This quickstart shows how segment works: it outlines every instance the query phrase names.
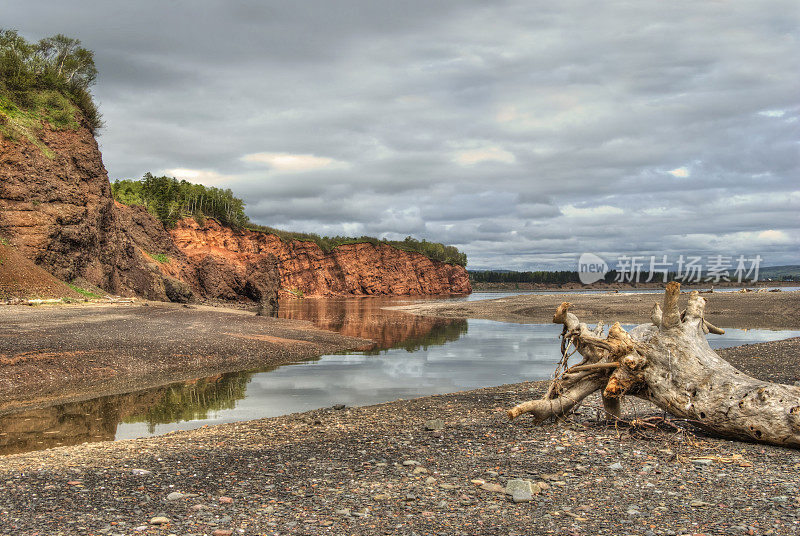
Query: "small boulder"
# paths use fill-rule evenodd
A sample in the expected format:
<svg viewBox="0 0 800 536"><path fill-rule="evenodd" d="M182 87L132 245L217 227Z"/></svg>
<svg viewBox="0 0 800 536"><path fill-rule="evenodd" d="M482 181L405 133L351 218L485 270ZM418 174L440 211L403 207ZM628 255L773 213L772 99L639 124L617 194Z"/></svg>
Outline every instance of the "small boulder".
<svg viewBox="0 0 800 536"><path fill-rule="evenodd" d="M170 276L164 276L163 279L165 292L167 297L171 302L182 303L188 303L193 298L193 293L189 285L182 281Z"/></svg>
<svg viewBox="0 0 800 536"><path fill-rule="evenodd" d="M425 424L426 430L431 431L435 431L444 429L445 424L442 419L434 419L432 420L428 420Z"/></svg>
<svg viewBox="0 0 800 536"><path fill-rule="evenodd" d="M529 502L533 500L533 494L529 492L521 490L517 490L511 495L511 499L514 503L518 503Z"/></svg>
<svg viewBox="0 0 800 536"><path fill-rule="evenodd" d="M512 495L517 491L524 492L531 494L534 494L533 483L529 480L517 479L509 480L505 488L505 493Z"/></svg>

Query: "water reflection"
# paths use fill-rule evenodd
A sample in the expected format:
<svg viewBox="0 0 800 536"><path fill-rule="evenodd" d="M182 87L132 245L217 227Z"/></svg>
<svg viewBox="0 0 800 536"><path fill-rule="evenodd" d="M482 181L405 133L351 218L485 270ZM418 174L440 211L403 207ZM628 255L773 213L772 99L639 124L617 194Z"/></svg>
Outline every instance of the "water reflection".
<svg viewBox="0 0 800 536"><path fill-rule="evenodd" d="M377 346L369 353L376 354L383 350L401 347L410 352L433 345L439 345L456 340L469 329L466 320L424 317L383 309L388 306L409 304L419 300L411 300L407 298L331 298L329 299L306 299L281 301L278 316L280 318L311 321L317 327L353 337L375 340Z"/></svg>
<svg viewBox="0 0 800 536"><path fill-rule="evenodd" d="M253 377L253 372L236 372L162 386L126 394L107 396L85 401L57 405L0 416L0 455L10 454L97 441L114 440L120 423L141 423L150 435L155 434L157 426L170 423L204 420L215 412L234 409L237 401L244 398L248 382Z"/></svg>

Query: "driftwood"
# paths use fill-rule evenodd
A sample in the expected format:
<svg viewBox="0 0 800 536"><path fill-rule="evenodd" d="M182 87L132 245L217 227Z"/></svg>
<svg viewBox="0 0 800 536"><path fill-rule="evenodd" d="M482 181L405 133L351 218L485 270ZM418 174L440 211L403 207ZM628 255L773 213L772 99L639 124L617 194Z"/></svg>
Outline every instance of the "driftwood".
<svg viewBox="0 0 800 536"><path fill-rule="evenodd" d="M800 448L800 387L771 383L753 378L736 369L712 350L704 336L708 333L725 333L704 319L706 300L695 291L690 293L685 311L679 311L680 284L671 281L666 287L663 309L656 303L651 314L652 323L639 325L628 333L617 322L611 327L607 337L603 338L603 324L591 329L569 311L570 303L564 302L557 309L553 322L564 324L562 348L563 357L549 390L542 399L525 402L507 411L511 419L530 412L536 422L565 416L593 392L601 390L604 407L609 416L620 417L620 399L628 394L648 401L677 417L687 419L709 432L726 437ZM582 362L569 368L567 361L572 348L583 356Z"/></svg>

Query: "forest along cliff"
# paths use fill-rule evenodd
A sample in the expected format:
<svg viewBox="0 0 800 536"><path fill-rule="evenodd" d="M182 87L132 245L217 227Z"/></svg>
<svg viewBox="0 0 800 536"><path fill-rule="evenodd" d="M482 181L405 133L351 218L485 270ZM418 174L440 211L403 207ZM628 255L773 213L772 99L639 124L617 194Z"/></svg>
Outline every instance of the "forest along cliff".
<svg viewBox="0 0 800 536"><path fill-rule="evenodd" d="M83 280L114 294L137 295L147 299L183 302L196 298L254 301L273 301L281 288L287 294L310 296L468 293L471 289L465 268L445 263L385 244L360 243L342 245L326 253L314 242L284 240L270 233L225 227L209 218L202 225L190 218L180 220L172 231L141 206L125 206L113 200L110 184L96 141L85 119L76 111L77 125L72 128L55 128L45 120L12 136L7 129L0 131L0 237L22 254L63 281Z"/></svg>

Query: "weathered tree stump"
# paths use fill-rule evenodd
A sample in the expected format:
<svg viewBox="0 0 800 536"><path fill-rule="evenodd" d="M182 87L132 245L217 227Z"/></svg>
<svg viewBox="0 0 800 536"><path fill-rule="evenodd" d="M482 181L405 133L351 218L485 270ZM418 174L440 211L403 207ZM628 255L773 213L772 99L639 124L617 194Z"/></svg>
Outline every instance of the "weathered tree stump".
<svg viewBox="0 0 800 536"><path fill-rule="evenodd" d="M587 396L601 389L605 410L611 416L620 417L620 399L628 394L651 402L674 416L687 419L709 432L726 437L800 448L800 387L771 383L753 378L736 369L712 350L704 336L708 333L725 333L704 319L706 300L695 291L690 293L685 311L679 311L680 284L671 281L666 287L663 309L656 303L651 314L652 323L639 325L628 333L617 322L612 326L607 337L602 339L602 322L593 331L568 310L571 304L564 301L557 310L552 322L564 324L562 349L565 356L547 393L542 399L522 403L507 412L511 419L529 412L537 422L566 415ZM583 357L582 363L567 368L566 357L572 345Z"/></svg>

